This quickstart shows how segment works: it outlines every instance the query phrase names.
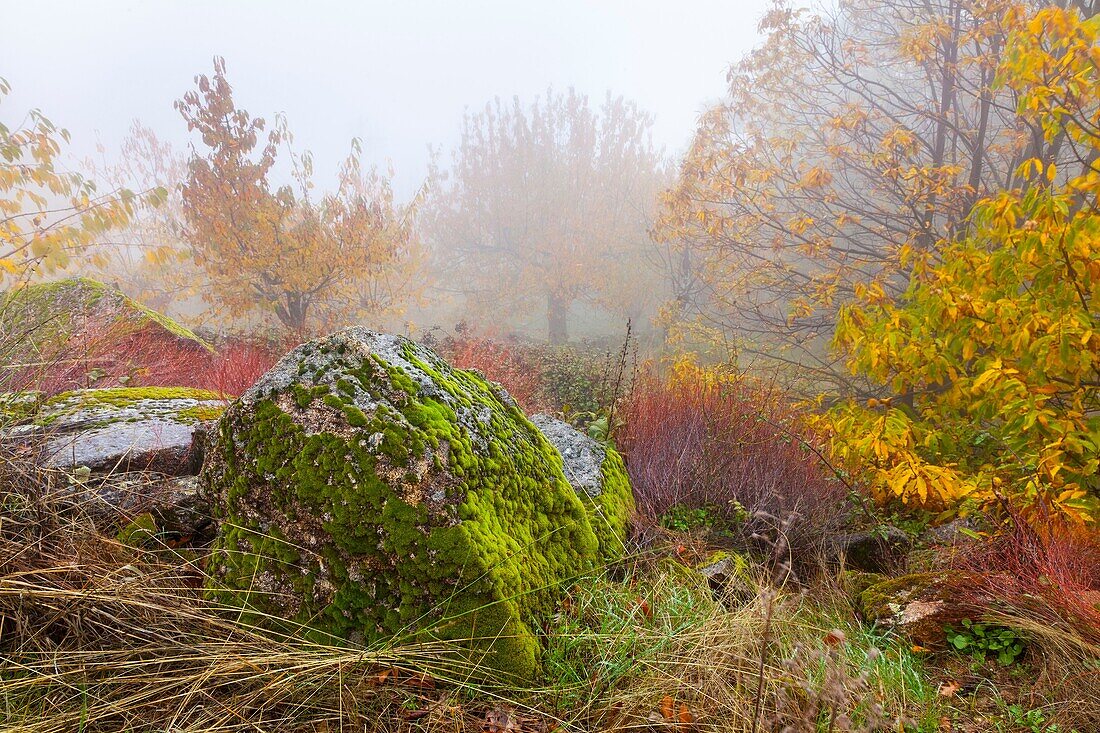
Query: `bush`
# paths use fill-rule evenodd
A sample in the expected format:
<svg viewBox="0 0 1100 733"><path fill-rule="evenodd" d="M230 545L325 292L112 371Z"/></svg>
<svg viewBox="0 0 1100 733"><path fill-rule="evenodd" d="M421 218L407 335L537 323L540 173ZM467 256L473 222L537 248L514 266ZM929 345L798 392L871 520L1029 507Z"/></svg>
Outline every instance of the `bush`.
<svg viewBox="0 0 1100 733"><path fill-rule="evenodd" d="M627 462L640 516L655 524L673 509L698 508L725 520L727 525L739 527L744 541L750 542L754 535L773 535L784 520L794 517L786 531L786 541L799 562L809 561L828 533L843 525L846 489L830 475L811 446L817 438L801 429L798 414L785 406L785 395L777 389L742 377L718 378L702 370L680 368L667 380L651 372L641 376L622 413L625 424L616 438Z"/></svg>
<svg viewBox="0 0 1100 733"><path fill-rule="evenodd" d="M500 383L527 413L550 409L540 401L540 378L531 362L522 356L514 345L489 338L458 337L444 339L433 346L455 367L465 369L476 369L491 380Z"/></svg>
<svg viewBox="0 0 1100 733"><path fill-rule="evenodd" d="M1018 519L1012 531L966 547L953 561L959 580L954 591L957 603L974 618L1015 630L1025 638L1042 670L1033 687L1035 694L1061 702L1052 710L1053 716L1068 729L1100 730L1100 702L1094 692L1100 688L1100 535L1094 530L1062 530L1040 534Z"/></svg>
<svg viewBox="0 0 1100 733"><path fill-rule="evenodd" d="M187 385L210 390L229 397L239 396L268 371L289 348L289 344L282 347L275 343L260 340L232 339L219 345L217 353L209 357L204 369L192 371L189 381L186 375L180 375Z"/></svg>
<svg viewBox="0 0 1100 733"><path fill-rule="evenodd" d="M168 334L147 330L121 335L88 327L37 362L10 369L0 391L39 390L50 396L75 389L127 386L177 386L207 389L228 397L239 396L276 362L286 350L276 343L255 339L236 338L225 340L214 353Z"/></svg>

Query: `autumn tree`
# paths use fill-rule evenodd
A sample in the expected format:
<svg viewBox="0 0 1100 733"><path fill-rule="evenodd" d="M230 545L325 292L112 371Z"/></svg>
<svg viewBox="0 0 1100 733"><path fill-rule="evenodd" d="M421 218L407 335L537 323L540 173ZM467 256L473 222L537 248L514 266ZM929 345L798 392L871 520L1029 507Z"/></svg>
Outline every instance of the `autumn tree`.
<svg viewBox="0 0 1100 733"><path fill-rule="evenodd" d="M1017 113L1017 90L993 84L1009 36L1018 29L1023 4L1009 0L854 0L811 12L777 1L762 21L765 43L730 70L727 100L705 114L682 166L678 185L668 193L656 234L679 258L681 301L667 311L684 329L694 328L759 366L784 369L809 392L882 394L882 385L855 378L829 348L840 308L865 290L893 300L906 292L914 258L938 260L940 244L966 232L970 209L984 195L1020 184L1020 163L1032 159L1062 163L1081 156L1076 141L1047 137L1034 121Z"/></svg>
<svg viewBox="0 0 1100 733"><path fill-rule="evenodd" d="M99 192L94 181L75 172L66 171L61 162L62 144L69 142L69 132L57 127L38 110L31 110L24 125L12 128L0 123L0 285L10 285L55 273L83 254L104 232L126 225L142 207L154 206L163 200L166 191L155 187L138 193L122 188ZM0 105L11 91L6 81L0 78Z"/></svg>
<svg viewBox="0 0 1100 733"><path fill-rule="evenodd" d="M1100 163L1100 15L1084 21L1077 11L1051 7L1034 13L1020 9L1009 20L1017 30L1009 37L995 87L998 97L1010 93L1026 130L1038 130L1043 143L1027 142L1031 154L1011 174L1012 187L984 197L972 210L965 233L942 244L934 257L928 252L911 255L907 290L896 300L875 287L864 287L840 312L835 344L850 369L908 398L843 403L831 412L839 455L867 468L876 496L927 508L951 509L961 501L1012 509L1045 531L1055 524L1100 521ZM1071 159L1057 163L1047 153L1054 145L1075 151Z"/></svg>
<svg viewBox="0 0 1100 733"><path fill-rule="evenodd" d="M526 107L515 97L510 104L497 99L464 119L462 138L448 171L434 173L439 181L427 228L444 275L439 280L454 287L471 313L509 323L542 312L550 342L560 344L569 339L571 310L581 302L623 318L638 318L651 308L660 290L646 261L651 213L664 179L662 157L650 140L651 117L623 98L608 95L598 110L591 107L587 98L571 89L563 94L550 91Z"/></svg>
<svg viewBox="0 0 1100 733"><path fill-rule="evenodd" d="M396 206L388 177L362 165L360 143L353 141L351 153L341 168L337 190L314 197L311 156L292 154L290 133L284 123L268 129L266 121L235 106L223 59L216 59L214 76L196 76L197 87L176 103L190 130L198 134L204 154L193 151L182 193L185 233L195 263L203 270L210 286L203 298L231 318L253 313L274 316L283 327L295 333L334 326L368 315L378 318L400 311L412 294L406 285L419 260L410 220L414 208ZM274 187L271 178L280 155L288 161L296 184Z"/></svg>

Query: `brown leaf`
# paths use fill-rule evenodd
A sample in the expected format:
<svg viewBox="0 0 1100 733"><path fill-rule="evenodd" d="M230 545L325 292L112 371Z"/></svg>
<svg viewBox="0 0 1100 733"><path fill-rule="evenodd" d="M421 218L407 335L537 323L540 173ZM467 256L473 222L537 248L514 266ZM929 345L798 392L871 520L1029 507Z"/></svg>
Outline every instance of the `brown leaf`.
<svg viewBox="0 0 1100 733"><path fill-rule="evenodd" d="M954 697L961 688L962 684L956 681L949 681L941 684L938 690L938 695L942 697Z"/></svg>
<svg viewBox="0 0 1100 733"><path fill-rule="evenodd" d="M667 695L662 698L659 709L661 714L665 721L672 722L675 720L675 704L673 698Z"/></svg>
<svg viewBox="0 0 1100 733"><path fill-rule="evenodd" d="M696 718L685 703L681 703L678 716L679 728L680 731L689 731L695 722Z"/></svg>
<svg viewBox="0 0 1100 733"><path fill-rule="evenodd" d="M513 716L510 710L499 706L491 709L486 713L483 730L487 733L510 733L520 730L520 726L517 720Z"/></svg>

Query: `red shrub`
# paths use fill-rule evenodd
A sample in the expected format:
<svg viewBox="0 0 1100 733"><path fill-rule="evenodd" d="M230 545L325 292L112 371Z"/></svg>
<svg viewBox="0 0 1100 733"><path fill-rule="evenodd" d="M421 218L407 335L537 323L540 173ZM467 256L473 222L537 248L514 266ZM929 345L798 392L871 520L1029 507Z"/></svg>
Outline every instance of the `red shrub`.
<svg viewBox="0 0 1100 733"><path fill-rule="evenodd" d="M1029 686L1034 698L1029 704L1034 707L1049 705L1052 718L1064 730L1100 730L1100 665L1096 664L1100 656L1100 535L1094 529L1040 534L1020 520L1012 532L969 546L953 559L955 578L953 599L972 619L983 619L1020 630L1027 640L1039 672Z"/></svg>
<svg viewBox="0 0 1100 733"><path fill-rule="evenodd" d="M621 413L626 425L615 435L626 460L640 514L654 522L674 505L710 506L719 511L738 512L735 501L751 514L743 527L745 534L775 532L786 519L790 522L784 529L789 548L807 562L826 535L842 523L847 490L833 479L806 441L815 439L800 430L796 414L785 407L784 395L777 389L743 380L717 383L700 375L681 377L670 383L650 373L642 376Z"/></svg>
<svg viewBox="0 0 1100 733"><path fill-rule="evenodd" d="M239 339L226 340L214 354L195 342L180 338L160 329L148 328L121 335L90 323L62 344L31 362L22 362L11 372L3 390L36 389L51 395L74 389L122 386L177 386L207 389L229 397L237 397L272 366L285 351L281 346L264 341Z"/></svg>
<svg viewBox="0 0 1100 733"><path fill-rule="evenodd" d="M977 616L991 611L1025 616L1047 626L1072 630L1090 643L1100 647L1100 536L1094 531L1075 531L1063 530L1048 536L1039 535L1023 521L1017 522L1013 531L968 547L954 559L953 564L964 580L958 589L959 602L971 606Z"/></svg>
<svg viewBox="0 0 1100 733"><path fill-rule="evenodd" d="M284 349L268 343L254 341L234 340L223 344L216 354L208 358L208 364L200 373L193 375L193 386L211 390L228 397L237 397L255 383L284 354Z"/></svg>
<svg viewBox="0 0 1100 733"><path fill-rule="evenodd" d="M4 389L34 389L53 394L80 388L132 385L186 385L188 376L209 357L209 352L200 345L155 327L120 333L115 324L90 321L63 342L51 344L49 350L37 352L33 358L16 358Z"/></svg>

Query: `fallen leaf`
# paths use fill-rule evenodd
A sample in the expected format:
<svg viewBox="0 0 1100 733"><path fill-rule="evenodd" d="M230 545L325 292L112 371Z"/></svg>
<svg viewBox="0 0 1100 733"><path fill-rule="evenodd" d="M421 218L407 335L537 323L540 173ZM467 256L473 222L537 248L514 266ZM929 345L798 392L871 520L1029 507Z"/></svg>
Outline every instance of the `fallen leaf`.
<svg viewBox="0 0 1100 733"><path fill-rule="evenodd" d="M696 718L685 703L681 703L678 716L679 728L680 731L689 731L695 722Z"/></svg>
<svg viewBox="0 0 1100 733"><path fill-rule="evenodd" d="M513 717L510 711L502 707L494 707L487 712L484 723L484 730L488 733L509 733L520 730L520 726Z"/></svg>
<svg viewBox="0 0 1100 733"><path fill-rule="evenodd" d="M961 683L954 681L946 682L941 684L938 690L938 695L942 697L954 697L961 688L962 687Z"/></svg>

